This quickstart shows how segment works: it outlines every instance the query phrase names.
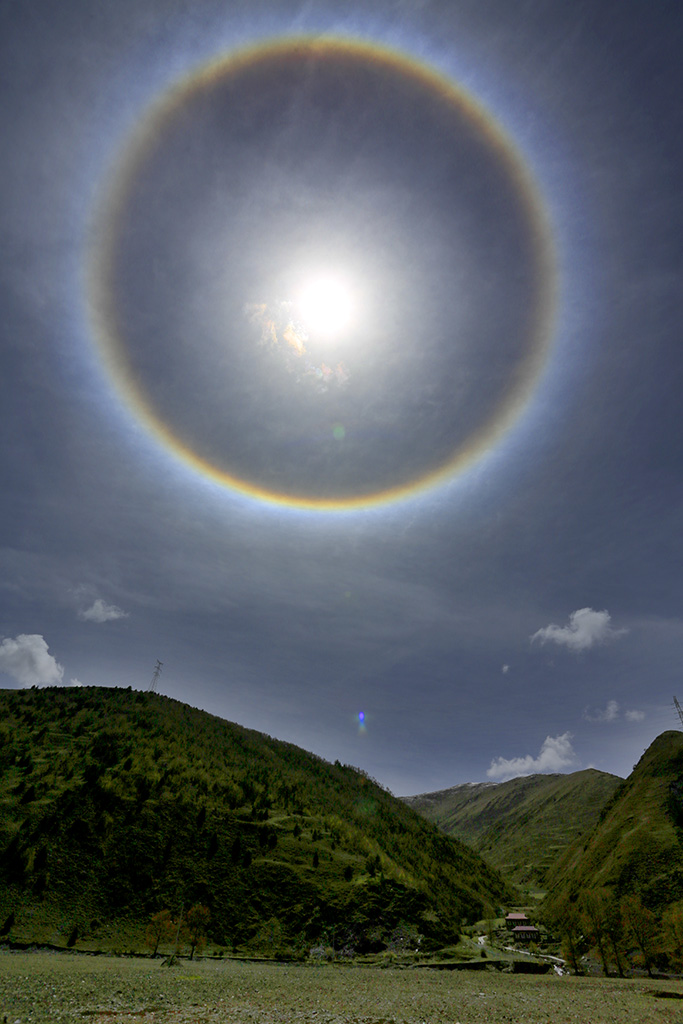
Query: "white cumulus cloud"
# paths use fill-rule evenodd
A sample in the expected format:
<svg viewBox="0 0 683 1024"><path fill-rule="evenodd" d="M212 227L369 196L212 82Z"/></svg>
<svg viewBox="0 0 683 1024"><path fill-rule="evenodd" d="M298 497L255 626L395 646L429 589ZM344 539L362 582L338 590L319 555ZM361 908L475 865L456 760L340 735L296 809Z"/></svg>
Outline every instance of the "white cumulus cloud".
<svg viewBox="0 0 683 1024"><path fill-rule="evenodd" d="M0 670L13 678L22 686L45 685L60 685L63 679L64 669L49 652L48 645L42 635L34 634L21 634L14 638L5 638L0 645Z"/></svg>
<svg viewBox="0 0 683 1024"><path fill-rule="evenodd" d="M571 613L568 625L562 626L551 624L540 629L531 636L531 641L543 644L550 642L566 647L570 650L579 652L612 640L626 633L625 629L616 630L611 627L611 615L606 611L596 611L590 608L582 608Z"/></svg>
<svg viewBox="0 0 683 1024"><path fill-rule="evenodd" d="M645 716L645 712L638 710L626 710L625 715L626 719L630 721L636 722L644 720Z"/></svg>
<svg viewBox="0 0 683 1024"><path fill-rule="evenodd" d="M500 781L522 776L536 774L560 772L565 768L576 764L577 758L571 743L572 736L568 731L555 737L547 736L537 757L530 755L508 759L502 757L492 760L490 767L487 772L489 778Z"/></svg>
<svg viewBox="0 0 683 1024"><path fill-rule="evenodd" d="M79 618L86 621L91 621L99 623L116 620L121 618L128 617L128 613L116 606L108 604L100 598L96 598L90 607L78 613Z"/></svg>

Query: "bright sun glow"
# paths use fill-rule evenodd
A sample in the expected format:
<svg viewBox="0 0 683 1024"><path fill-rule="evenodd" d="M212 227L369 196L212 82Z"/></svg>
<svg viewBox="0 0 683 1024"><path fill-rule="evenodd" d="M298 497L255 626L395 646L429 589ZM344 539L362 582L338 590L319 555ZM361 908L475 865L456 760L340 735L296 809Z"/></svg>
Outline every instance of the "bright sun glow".
<svg viewBox="0 0 683 1024"><path fill-rule="evenodd" d="M332 339L338 337L351 327L355 319L356 305L352 290L342 278L332 275L322 275L310 279L301 289L297 298L297 305L300 317L312 334Z"/></svg>

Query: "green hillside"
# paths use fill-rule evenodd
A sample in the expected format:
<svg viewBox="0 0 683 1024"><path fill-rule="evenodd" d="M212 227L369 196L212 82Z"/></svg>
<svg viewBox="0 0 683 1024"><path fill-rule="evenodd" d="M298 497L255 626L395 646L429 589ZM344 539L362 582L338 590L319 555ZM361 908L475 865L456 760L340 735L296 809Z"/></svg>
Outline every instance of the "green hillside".
<svg viewBox="0 0 683 1024"><path fill-rule="evenodd" d="M358 952L380 950L393 941L421 941L423 947L454 942L463 921L482 917L484 903L500 904L512 896L501 876L461 842L448 837L356 768L327 762L296 747L220 719L163 696L116 688L76 687L0 691L0 923L11 939L95 946L140 945L152 913L200 904L210 909L209 939L214 945L286 955L323 941Z"/></svg>
<svg viewBox="0 0 683 1024"><path fill-rule="evenodd" d="M618 788L602 811L598 822L590 832L571 846L549 874L548 912L552 917L552 907L567 899L573 904L591 890L607 889L617 900L636 894L645 906L658 913L668 906L683 899L683 732L669 731L659 736L645 752L629 777Z"/></svg>
<svg viewBox="0 0 683 1024"><path fill-rule="evenodd" d="M517 883L544 886L547 874L570 844L595 824L602 808L622 781L618 777L592 769L569 774L533 775L499 783L468 784L404 799L407 804L444 830L448 834L467 842L489 862Z"/></svg>

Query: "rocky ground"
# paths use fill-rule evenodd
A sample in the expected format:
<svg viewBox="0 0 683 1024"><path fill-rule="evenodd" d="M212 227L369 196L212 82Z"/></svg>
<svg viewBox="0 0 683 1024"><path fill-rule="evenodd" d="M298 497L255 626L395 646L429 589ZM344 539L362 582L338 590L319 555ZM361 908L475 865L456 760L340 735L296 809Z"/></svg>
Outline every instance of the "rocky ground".
<svg viewBox="0 0 683 1024"><path fill-rule="evenodd" d="M167 968L158 960L64 954L0 952L0 1024L65 1024L70 1021L85 1024L255 1024L481 1024L677 1024L683 1024L683 983L673 982L544 976L521 976L487 972L473 973L331 965L285 965L214 961L182 962Z"/></svg>

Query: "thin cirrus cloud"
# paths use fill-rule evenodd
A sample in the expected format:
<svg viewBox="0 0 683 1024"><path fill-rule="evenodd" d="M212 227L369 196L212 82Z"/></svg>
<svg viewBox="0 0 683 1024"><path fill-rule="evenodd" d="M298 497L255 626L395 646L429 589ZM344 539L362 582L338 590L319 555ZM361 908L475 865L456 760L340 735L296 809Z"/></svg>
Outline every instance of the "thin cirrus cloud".
<svg viewBox="0 0 683 1024"><path fill-rule="evenodd" d="M596 709L586 708L583 717L588 721L598 723L611 723L623 718L632 722L638 722L644 720L645 716L645 712L638 710L626 710L622 712L619 703L615 700L609 700L604 709Z"/></svg>
<svg viewBox="0 0 683 1024"><path fill-rule="evenodd" d="M571 743L572 735L568 731L555 737L547 736L537 757L530 755L508 759L501 757L493 760L487 772L488 777L496 781L505 781L513 778L535 774L558 773L568 767L577 765L577 757Z"/></svg>
<svg viewBox="0 0 683 1024"><path fill-rule="evenodd" d="M97 598L90 607L78 613L78 617L83 620L102 623L128 617L128 613L115 605L107 604L102 598Z"/></svg>
<svg viewBox="0 0 683 1024"><path fill-rule="evenodd" d="M611 615L605 610L599 612L587 607L575 611L570 615L568 625L562 626L551 624L538 630L530 638L532 643L537 642L542 644L553 643L575 652L580 652L613 640L627 633L626 629L613 629L611 625Z"/></svg>
<svg viewBox="0 0 683 1024"><path fill-rule="evenodd" d="M20 634L15 638L5 638L0 645L0 672L6 673L22 686L60 685L63 679L64 669L49 652L48 645L43 636L36 634Z"/></svg>

